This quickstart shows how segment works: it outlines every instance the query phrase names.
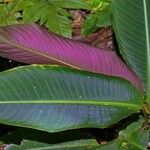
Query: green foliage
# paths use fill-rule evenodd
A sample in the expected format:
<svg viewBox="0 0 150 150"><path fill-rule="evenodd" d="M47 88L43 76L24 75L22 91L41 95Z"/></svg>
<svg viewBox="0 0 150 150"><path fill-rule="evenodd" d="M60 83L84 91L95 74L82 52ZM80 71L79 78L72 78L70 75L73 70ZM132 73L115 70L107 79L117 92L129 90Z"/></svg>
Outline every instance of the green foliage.
<svg viewBox="0 0 150 150"><path fill-rule="evenodd" d="M43 65L33 65L10 70L0 74L0 107L1 111L0 116L0 122L7 124L42 130L50 132L56 132L62 130L90 127L99 127L103 128L109 126L130 115L142 111L142 113L145 118L141 118L138 122L134 122L124 130L120 132L118 138L104 146L99 145L94 138L75 139L63 141L54 144L33 139L22 138L23 142L19 145L15 144L8 145L6 149L11 150L38 149L50 149L55 150L59 149L88 150L146 150L147 144L149 140L149 128L146 128L150 123L148 119L150 113L144 107L145 101L148 108L149 106L150 94L150 63L149 59L150 55L149 39L150 35L150 27L149 16L150 4L149 0L141 1L142 0L136 1L136 5L130 0L123 1L121 0L114 0L111 6L111 1L106 1L108 5L103 5L103 8L98 5L98 1L94 1L91 4L94 13L88 22L88 28L82 32L86 34L91 32L95 26L111 25L110 17L111 13L111 8L113 5L114 11L114 27L117 37L119 46L126 61L139 76L142 79L145 86L144 93L139 92L137 88L128 81L118 77L114 77L71 69L63 67ZM12 3L1 5L1 14L0 16L2 21L1 25L5 25L17 23L38 22L45 25L53 31L70 37L69 28L64 32L61 31L69 23L68 19L69 15L65 8L79 8L77 2L74 6L68 1L59 1L55 0L47 1L37 1L33 0L29 1L20 1L22 0ZM2 48L6 47L7 41L4 31L4 39L1 43ZM97 12L103 15L102 20L97 20ZM54 15L52 22L47 18L49 13ZM61 24L57 22L61 20L65 21ZM14 47L21 48L14 43ZM133 7L136 10L133 16ZM14 48L12 48L10 52L14 52ZM136 18L137 13L140 19ZM9 135L6 139L10 140ZM94 21L94 25L90 23ZM11 41L8 43L13 45ZM3 143L3 138L0 139ZM106 17L107 22L104 21ZM58 137L53 136L54 139ZM3 18L8 17L6 20ZM110 67L110 73L112 68Z"/></svg>
<svg viewBox="0 0 150 150"><path fill-rule="evenodd" d="M46 149L47 150L51 149L54 150L63 148L64 150L69 149L76 149L80 150L86 149L86 147L93 149L100 146L96 141L96 139L92 135L85 131L79 130L74 130L62 132L55 133L48 133L30 129L29 129L20 128L16 130L8 134L7 134L0 139L4 143L13 143L15 144L10 144L7 148L7 150L21 149L21 150L34 148L35 149L40 148L38 149L44 150ZM21 140L24 139L23 141ZM20 144L21 142L21 146Z"/></svg>
<svg viewBox="0 0 150 150"><path fill-rule="evenodd" d="M29 6L32 4L30 1L16 0L15 2L7 3L9 4L1 3L0 4L0 26L4 26L8 25L17 24L21 21L18 19L23 17L22 16L20 12L20 11Z"/></svg>
<svg viewBox="0 0 150 150"><path fill-rule="evenodd" d="M73 69L69 69L61 67L52 66L44 65L32 65L25 67L19 67L10 71L7 71L0 74L0 82L1 80L0 88L2 93L4 93L0 95L0 107L1 111L5 111L5 114L0 114L0 122L6 124L15 125L24 127L28 127L45 131L50 132L56 132L70 129L94 127L99 127L103 128L108 126L134 113L137 113L142 106L142 96L134 86L129 82L125 80L119 78L103 76L103 75L88 73L90 72L77 71ZM19 112L12 116L12 111ZM89 110L90 108L94 110L91 113ZM79 111L83 109L83 114ZM100 115L100 119L96 117ZM89 113L89 116L84 115ZM113 91L114 88L117 91ZM23 116L20 118L20 114ZM90 122L88 121L90 117Z"/></svg>
<svg viewBox="0 0 150 150"><path fill-rule="evenodd" d="M23 140L20 146L15 145L11 145L6 148L6 150L23 150L32 149L49 150L61 150L59 149L64 150L98 150L99 144L95 141L97 140L81 140L70 142L55 144L48 144L34 141L24 140Z"/></svg>
<svg viewBox="0 0 150 150"><path fill-rule="evenodd" d="M67 10L63 8L78 9L87 9L88 7L84 1L80 0L51 0L47 1L43 0L33 0L31 1L33 5L24 9L23 16L23 23L28 23L35 22L39 21L41 25L45 23L45 26L50 30L56 33L60 34L64 36L71 37L71 24L70 26L71 20L70 22L69 16L70 16Z"/></svg>
<svg viewBox="0 0 150 150"><path fill-rule="evenodd" d="M70 15L67 9L87 9L90 7L82 0L34 0L13 0L15 1L7 4L0 4L0 25L2 26L20 23L29 23L38 22L42 25L43 23L49 30L62 35L64 36L71 37L71 20L69 19Z"/></svg>
<svg viewBox="0 0 150 150"><path fill-rule="evenodd" d="M111 0L92 0L90 3L91 9L92 7L92 12L87 18L85 21L85 22L82 29L82 34L87 35L93 32L97 29L101 27L104 27L112 25L112 7Z"/></svg>
<svg viewBox="0 0 150 150"><path fill-rule="evenodd" d="M15 131L1 138L1 141L5 141L5 143L12 143L13 140L14 142L15 143L16 143L15 137L21 136L20 137L20 141L17 141L17 143L22 143L18 145L17 144L11 144L7 146L6 150L18 150L35 149L48 150L46 149L59 150L59 149L66 150L113 150L146 150L147 145L149 138L149 131L147 130L143 130L142 128L144 119L141 117L138 122L135 122L130 125L119 133L119 138L113 141L108 143L105 145L101 145L97 143L95 138L91 135L86 132L81 131L83 130L77 131L72 131L64 133L50 134L28 129L23 130L22 128ZM46 138L43 140L44 136ZM22 140L22 138L27 140ZM41 136L43 137L41 140ZM22 134L22 136L19 135Z"/></svg>
<svg viewBox="0 0 150 150"><path fill-rule="evenodd" d="M149 130L143 130L142 128L144 120L143 118L141 119L137 122L135 122L133 123L124 130L120 132L119 136L120 140L119 143L121 148L125 150L127 149L132 150L146 150L149 139Z"/></svg>

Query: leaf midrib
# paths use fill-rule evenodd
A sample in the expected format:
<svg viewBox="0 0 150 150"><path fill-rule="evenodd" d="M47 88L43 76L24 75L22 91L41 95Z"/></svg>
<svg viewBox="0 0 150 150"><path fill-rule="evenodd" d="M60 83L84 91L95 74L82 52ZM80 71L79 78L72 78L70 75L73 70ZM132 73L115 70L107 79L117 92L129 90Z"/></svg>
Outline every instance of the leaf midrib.
<svg viewBox="0 0 150 150"><path fill-rule="evenodd" d="M90 100L86 101L88 100L81 100L83 101L77 100L17 100L5 101L0 100L0 104L66 104L70 105L74 104L85 105L89 105L104 106L120 107L126 107L124 108L132 109L138 111L140 108L141 110L142 105L134 104L127 102L128 103L121 102L111 101L110 103L110 99L108 102L108 100L102 101Z"/></svg>
<svg viewBox="0 0 150 150"><path fill-rule="evenodd" d="M143 0L144 14L145 25L145 29L146 35L145 34L146 38L146 45L147 55L148 67L147 65L148 69L147 67L148 71L148 76L147 74L148 79L146 80L148 80L147 85L147 90L146 95L147 93L147 99L149 99L150 97L150 77L149 79L150 73L150 42L149 31L148 22L147 9L146 4L147 6L146 0Z"/></svg>

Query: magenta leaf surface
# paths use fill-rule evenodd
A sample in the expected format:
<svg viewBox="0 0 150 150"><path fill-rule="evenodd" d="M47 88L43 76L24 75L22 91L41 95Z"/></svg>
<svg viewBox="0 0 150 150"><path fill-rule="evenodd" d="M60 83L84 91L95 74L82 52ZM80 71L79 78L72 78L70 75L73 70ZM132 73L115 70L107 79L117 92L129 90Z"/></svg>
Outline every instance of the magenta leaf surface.
<svg viewBox="0 0 150 150"><path fill-rule="evenodd" d="M59 64L71 67L82 70L104 74L114 76L118 76L129 80L137 87L141 90L143 89L142 84L140 80L133 71L129 69L127 65L119 58L115 52L97 48L62 37L59 36L53 33L49 32L44 28L36 24L30 24L26 25L17 25L2 27L0 29L0 56L15 60L20 62L32 64Z"/></svg>

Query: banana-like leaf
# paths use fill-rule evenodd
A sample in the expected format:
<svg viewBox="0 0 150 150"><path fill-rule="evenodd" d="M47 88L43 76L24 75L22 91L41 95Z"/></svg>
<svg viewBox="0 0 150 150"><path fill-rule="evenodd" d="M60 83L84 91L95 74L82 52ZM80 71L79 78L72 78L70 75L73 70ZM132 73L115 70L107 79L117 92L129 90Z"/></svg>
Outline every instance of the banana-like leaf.
<svg viewBox="0 0 150 150"><path fill-rule="evenodd" d="M32 63L37 64L42 63L51 64L51 63L64 65L69 66L74 68L108 75L117 76L130 80L137 87L142 90L142 85L139 79L126 65L114 52L96 48L91 46L87 45L68 39L61 37L49 32L45 29L38 25L34 24L28 25L17 25L4 27L0 28L0 56L1 56L25 63Z"/></svg>
<svg viewBox="0 0 150 150"><path fill-rule="evenodd" d="M142 107L142 97L138 90L128 81L121 78L113 77L106 76L77 70L54 66L32 65L30 66L13 69L9 71L2 72L0 75L0 123L26 127L52 132L70 129L81 128L93 127L98 128L103 128L118 122L120 120L134 113L139 112Z"/></svg>
<svg viewBox="0 0 150 150"><path fill-rule="evenodd" d="M24 140L22 141L21 145L16 145L12 144L6 147L5 150L32 150L30 149L35 150L113 150L111 149L115 150L119 150L118 146L115 142L108 145L102 146L97 143L96 140L92 139L87 139L85 140L81 140L68 142L64 143L54 144L50 144L42 143L34 141Z"/></svg>
<svg viewBox="0 0 150 150"><path fill-rule="evenodd" d="M114 13L114 27L117 37L119 45L121 52L128 63L136 73L144 82L146 90L146 94L147 100L149 100L150 102L150 0L115 0L113 1Z"/></svg>

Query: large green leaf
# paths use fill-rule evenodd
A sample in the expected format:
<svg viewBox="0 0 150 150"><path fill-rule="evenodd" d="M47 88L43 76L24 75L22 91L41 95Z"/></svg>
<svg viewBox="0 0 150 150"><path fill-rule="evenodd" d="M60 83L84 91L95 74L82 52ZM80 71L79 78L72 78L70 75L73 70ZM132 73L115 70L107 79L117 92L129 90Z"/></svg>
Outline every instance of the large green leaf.
<svg viewBox="0 0 150 150"><path fill-rule="evenodd" d="M136 88L128 81L120 78L107 76L69 69L56 66L30 65L32 66L23 67L0 73L0 118L0 123L33 128L47 131L52 132L63 130L78 128L94 127L103 128L113 124L126 117L134 113L138 113L142 105L142 97Z"/></svg>
<svg viewBox="0 0 150 150"><path fill-rule="evenodd" d="M64 150L113 150L111 149L115 150L119 150L118 146L115 142L104 146L99 145L96 141L97 140L91 139L85 139L87 140L83 139L85 140L79 140L70 142L55 144L50 144L42 143L34 141L24 140L22 141L21 145L13 145L13 144L8 146L5 150L61 150L59 149Z"/></svg>
<svg viewBox="0 0 150 150"><path fill-rule="evenodd" d="M114 13L114 27L117 37L120 49L123 56L126 60L127 62L137 74L144 82L146 90L146 95L147 101L150 101L150 0L115 0L113 1Z"/></svg>
<svg viewBox="0 0 150 150"><path fill-rule="evenodd" d="M10 145L5 149L8 150L26 150L30 149L37 150L37 149L44 150L72 150L95 150L99 147L100 147L98 143L97 144L96 140L81 140L73 142L64 143L58 144L52 144L54 145L43 143L37 142L35 141L23 140L20 146L14 145Z"/></svg>

